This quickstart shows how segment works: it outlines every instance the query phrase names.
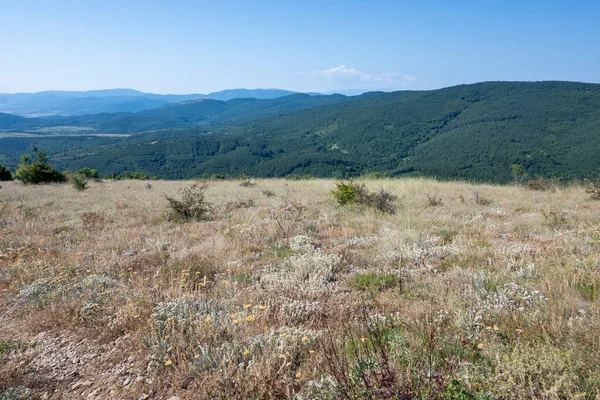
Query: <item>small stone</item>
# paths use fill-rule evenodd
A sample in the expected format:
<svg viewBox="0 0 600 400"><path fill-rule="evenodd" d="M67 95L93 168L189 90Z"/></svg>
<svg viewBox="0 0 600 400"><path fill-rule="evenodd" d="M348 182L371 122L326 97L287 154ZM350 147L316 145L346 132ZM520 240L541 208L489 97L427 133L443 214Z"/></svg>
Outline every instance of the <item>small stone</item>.
<svg viewBox="0 0 600 400"><path fill-rule="evenodd" d="M166 400L181 400L180 397L176 396L171 396L173 397L170 397Z"/></svg>
<svg viewBox="0 0 600 400"><path fill-rule="evenodd" d="M88 380L89 381L79 381L72 385L71 389L74 390L75 390L81 387L88 387L92 385L92 382Z"/></svg>
<svg viewBox="0 0 600 400"><path fill-rule="evenodd" d="M137 254L137 250L133 249L128 251L127 251L122 254L124 256L133 256Z"/></svg>
<svg viewBox="0 0 600 400"><path fill-rule="evenodd" d="M124 380L123 385L124 386L126 386L130 384L132 380L132 378L130 377L128 377Z"/></svg>
<svg viewBox="0 0 600 400"><path fill-rule="evenodd" d="M145 400L149 398L149 395L145 394L142 394L139 399L140 400Z"/></svg>

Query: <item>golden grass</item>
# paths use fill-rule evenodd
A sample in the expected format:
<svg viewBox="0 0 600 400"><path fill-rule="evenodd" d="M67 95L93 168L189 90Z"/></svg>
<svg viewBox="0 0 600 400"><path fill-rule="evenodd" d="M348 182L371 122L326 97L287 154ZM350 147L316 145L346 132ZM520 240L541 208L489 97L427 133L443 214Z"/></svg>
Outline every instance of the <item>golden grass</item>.
<svg viewBox="0 0 600 400"><path fill-rule="evenodd" d="M105 343L127 337L128 346L114 362L134 357L138 380L126 385L112 377L109 366L89 360L70 368L83 376L107 376L72 390L73 380L52 381L29 388L35 393L55 398L86 396L97 389L98 398L163 398L173 395L190 398L401 398L600 398L599 292L600 202L591 200L582 187L559 188L554 192L528 190L524 187L483 185L420 179L364 180L369 190L383 189L397 195L398 212L391 216L358 207L337 208L331 195L334 180L255 180L255 185L243 187L239 181L211 182L205 196L216 208L212 221L183 223L168 222L165 195L175 197L188 182L103 181L79 193L68 185L26 186L11 182L0 187L0 308L0 391L29 384L27 367L18 363L33 352L27 345L41 331L76 340ZM35 352L55 352L38 346Z"/></svg>

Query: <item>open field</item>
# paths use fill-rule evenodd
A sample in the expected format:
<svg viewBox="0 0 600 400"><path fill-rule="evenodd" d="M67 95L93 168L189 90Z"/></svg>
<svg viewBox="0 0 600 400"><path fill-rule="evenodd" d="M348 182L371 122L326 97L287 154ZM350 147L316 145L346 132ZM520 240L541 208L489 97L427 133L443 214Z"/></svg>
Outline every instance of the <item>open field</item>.
<svg viewBox="0 0 600 400"><path fill-rule="evenodd" d="M364 181L370 190L382 188L398 196L393 216L354 206L338 208L331 195L335 180L257 180L243 187L240 181L211 182L205 194L215 213L209 221L181 223L169 221L166 195L178 198L178 191L192 182L92 181L86 190L78 193L69 185L24 186L15 182L2 183L0 190L0 398L42 398L187 399L336 398L411 399L600 399L600 201L593 201L582 187L558 188L554 191L532 191L524 187L479 185L418 179Z"/></svg>

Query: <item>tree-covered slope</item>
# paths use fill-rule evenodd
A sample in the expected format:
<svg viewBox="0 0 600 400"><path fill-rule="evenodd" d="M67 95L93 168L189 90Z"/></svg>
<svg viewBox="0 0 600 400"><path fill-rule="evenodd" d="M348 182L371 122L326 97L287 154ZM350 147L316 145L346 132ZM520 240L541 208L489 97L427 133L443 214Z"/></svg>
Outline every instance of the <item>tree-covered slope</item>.
<svg viewBox="0 0 600 400"><path fill-rule="evenodd" d="M256 176L277 176L308 173L319 176L350 176L372 171L386 172L393 175L421 175L507 183L511 178L511 164L520 164L531 176L580 177L595 176L600 170L600 85L568 82L486 82L431 91L404 91L388 93L369 93L349 98L310 97L305 95L296 95L279 98L271 109L259 100L233 100L227 103L215 103L212 115L206 110L191 115L205 119L191 120L184 108L205 107L213 103L196 102L153 110L154 118L163 118L183 129L150 132L100 146L90 146L76 154L69 151L52 153L63 167L87 166L100 169L103 173L139 170L166 178L180 178L197 176L205 172L235 175L243 173ZM284 103L291 100L295 107L304 100L311 103L297 112ZM316 105L317 100L332 103Z"/></svg>

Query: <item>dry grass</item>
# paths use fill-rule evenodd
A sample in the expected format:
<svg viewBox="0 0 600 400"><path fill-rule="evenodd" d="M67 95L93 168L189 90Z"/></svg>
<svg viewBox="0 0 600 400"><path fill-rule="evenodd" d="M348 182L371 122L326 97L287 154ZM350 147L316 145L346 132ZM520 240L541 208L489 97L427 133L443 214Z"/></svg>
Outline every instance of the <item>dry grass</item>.
<svg viewBox="0 0 600 400"><path fill-rule="evenodd" d="M338 208L331 195L334 180L293 181L257 180L246 186L234 181L212 182L205 197L214 207L211 221L182 223L170 221L165 196L175 196L191 182L153 182L150 188L143 181L93 182L81 193L67 185L25 186L12 182L1 185L0 199L0 392L29 391L27 396L83 398L166 398L174 394L183 398L373 398L473 398L600 399L600 318L598 286L600 282L600 202L591 200L582 187L558 188L553 192L528 190L522 187L446 183L420 179L363 181L369 190L383 189L398 196L394 216L354 206ZM43 369L34 360L60 353L65 346L81 356L79 362L64 366L61 358ZM119 352L101 359L84 355L107 346L119 346ZM51 371L65 367L74 376L59 379Z"/></svg>

